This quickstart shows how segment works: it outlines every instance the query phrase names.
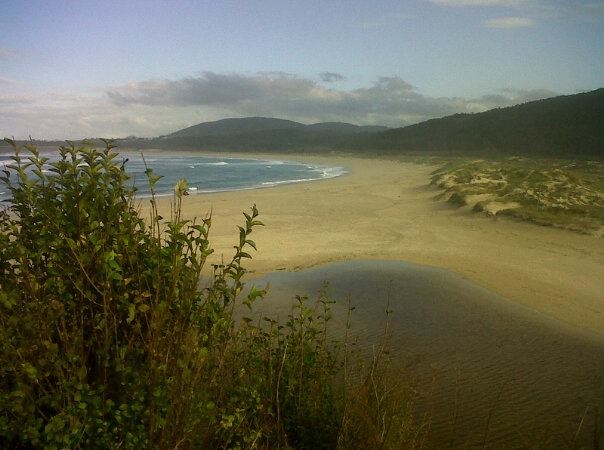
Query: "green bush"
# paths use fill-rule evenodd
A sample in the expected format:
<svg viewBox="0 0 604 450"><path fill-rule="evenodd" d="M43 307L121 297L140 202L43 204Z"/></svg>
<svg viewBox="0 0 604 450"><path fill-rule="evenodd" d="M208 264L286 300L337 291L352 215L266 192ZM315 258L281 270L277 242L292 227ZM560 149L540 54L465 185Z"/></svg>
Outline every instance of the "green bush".
<svg viewBox="0 0 604 450"><path fill-rule="evenodd" d="M330 302L322 300L312 307L301 297L287 324L279 324L269 318L256 325L248 318L236 324L233 309L251 305L265 293L252 287L242 298L244 261L255 244L249 237L255 227L261 225L255 205L245 217L231 261L214 267L203 283L202 270L212 251L209 240L211 216L197 222L183 219L180 211L187 181L177 182L170 219L162 219L152 196L150 220L141 219L125 168L109 140L102 151L87 145L61 147L57 161L50 162L29 145L27 157L10 139L15 152L14 163L7 166L0 180L8 187L13 198L0 213L0 448L75 448L350 448L365 430L349 430L352 421L345 411L361 411L353 403L376 394L375 386L363 396L348 396L349 384L341 379L343 360L336 357L335 348L326 336ZM393 434L382 431L359 441L378 443L384 448L400 446L401 427ZM152 191L158 178L150 169L146 171Z"/></svg>

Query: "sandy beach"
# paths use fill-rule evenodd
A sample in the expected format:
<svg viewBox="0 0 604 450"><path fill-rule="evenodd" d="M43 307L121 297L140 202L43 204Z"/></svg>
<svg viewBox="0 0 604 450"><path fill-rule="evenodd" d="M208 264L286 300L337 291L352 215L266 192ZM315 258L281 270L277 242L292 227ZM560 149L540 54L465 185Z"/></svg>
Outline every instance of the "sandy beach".
<svg viewBox="0 0 604 450"><path fill-rule="evenodd" d="M356 259L386 259L407 261L447 269L519 304L593 333L604 335L604 243L601 238L500 218L490 218L434 200L439 191L428 185L434 166L397 161L334 156L327 157L286 155L269 155L273 159L277 158L346 167L348 174L337 178L282 186L273 188L188 196L184 200L185 217L203 217L211 210L213 214L211 240L216 251L214 262L223 254L228 258L238 237L237 225L242 223L242 213L255 203L266 226L256 228L252 237L259 248L247 266L254 276L278 270L297 270L328 262ZM162 198L157 202L164 215L169 214L169 198Z"/></svg>
<svg viewBox="0 0 604 450"><path fill-rule="evenodd" d="M333 301L330 331L336 339L344 335L349 305L355 308L351 318L352 334L359 340L355 350L366 357L373 355L376 347L385 342L390 356L399 364L398 379L412 386L409 396L414 406L414 418L428 418L425 448L444 449L532 449L536 448L565 449L571 437L576 448L600 448L593 445L594 432L602 426L597 409L604 403L604 387L601 380L604 369L604 340L591 340L571 326L532 311L461 278L448 270L398 261L372 259L331 263L295 272L274 272L252 282L270 283L269 295L251 312L245 308L243 314L259 320L265 314L282 321L292 313L291 300L299 291L315 293L326 289ZM382 340L387 321L388 325L387 340ZM386 317L386 307L391 313Z"/></svg>

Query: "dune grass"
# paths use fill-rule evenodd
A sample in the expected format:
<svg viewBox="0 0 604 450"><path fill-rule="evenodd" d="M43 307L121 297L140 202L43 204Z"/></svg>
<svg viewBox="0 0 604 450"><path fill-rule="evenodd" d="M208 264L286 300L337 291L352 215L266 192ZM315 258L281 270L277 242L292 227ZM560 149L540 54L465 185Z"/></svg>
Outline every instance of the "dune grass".
<svg viewBox="0 0 604 450"><path fill-rule="evenodd" d="M471 206L473 210L492 216L504 215L546 226L553 226L584 233L601 235L604 228L604 165L598 161L578 161L538 160L516 157L500 160L465 160L446 163L440 168L433 172L431 183L444 190L442 198L457 206Z"/></svg>

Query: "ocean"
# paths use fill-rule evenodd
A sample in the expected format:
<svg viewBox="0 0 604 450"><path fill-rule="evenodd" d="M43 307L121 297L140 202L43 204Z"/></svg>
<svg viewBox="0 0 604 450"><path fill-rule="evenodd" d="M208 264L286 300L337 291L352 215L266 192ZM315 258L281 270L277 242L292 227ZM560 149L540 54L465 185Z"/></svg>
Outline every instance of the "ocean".
<svg viewBox="0 0 604 450"><path fill-rule="evenodd" d="M140 153L120 152L119 160L127 159L126 168L131 177L131 181L137 189L137 196L141 197L150 196L150 191L145 173L145 163L157 175L162 177L158 182L155 189L158 196L172 195L174 186L179 179L187 178L190 194L206 193L272 187L277 185L312 181L336 177L346 173L344 167L319 165L279 159L255 159L162 152L150 152L144 156L144 163ZM6 165L11 163L10 154L0 154L0 170ZM0 200L9 199L9 192L5 185L0 182ZM52 161L58 158L57 153L44 154Z"/></svg>

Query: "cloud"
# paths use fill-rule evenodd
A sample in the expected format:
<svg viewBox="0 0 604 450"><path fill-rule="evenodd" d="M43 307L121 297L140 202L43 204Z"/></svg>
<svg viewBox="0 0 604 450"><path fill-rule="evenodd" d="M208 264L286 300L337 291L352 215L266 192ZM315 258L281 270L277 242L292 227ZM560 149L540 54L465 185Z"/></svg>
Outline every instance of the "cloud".
<svg viewBox="0 0 604 450"><path fill-rule="evenodd" d="M115 104L134 104L179 106L194 105L219 105L258 100L264 98L268 95L295 96L307 92L315 84L311 81L284 73L269 73L251 77L238 74L220 74L212 72L205 72L199 77L190 77L177 80L154 80L132 83L106 93Z"/></svg>
<svg viewBox="0 0 604 450"><path fill-rule="evenodd" d="M117 106L138 105L180 107L196 106L203 107L219 107L235 115L264 115L290 118L307 122L342 120L357 122L398 124L458 111L457 102L448 103L435 101L416 92L414 87L398 77L380 77L372 86L347 91L324 87L311 80L288 74L276 73L246 76L237 74L220 74L205 72L201 77L176 80L145 81L118 87L107 92L108 98Z"/></svg>
<svg viewBox="0 0 604 450"><path fill-rule="evenodd" d="M451 6L455 7L466 6L514 6L525 3L529 3L529 0L428 0L432 3L445 6Z"/></svg>
<svg viewBox="0 0 604 450"><path fill-rule="evenodd" d="M26 138L30 135L38 139L77 139L87 137L121 137L133 134L141 136L157 136L182 128L183 124L191 124L209 120L214 120L224 117L224 112L217 110L205 110L198 108L178 108L139 106L118 107L108 102L106 98L81 98L75 97L69 102L57 102L50 97L37 95L34 99L26 98L21 101L16 98L0 100L0 138L13 135L18 138Z"/></svg>
<svg viewBox="0 0 604 450"><path fill-rule="evenodd" d="M397 76L380 77L368 86L352 89L338 89L307 78L285 73L227 74L206 72L199 76L177 79L147 80L111 87L101 96L92 93L64 94L39 93L22 96L0 94L0 138L3 134L21 137L71 139L100 136L117 137L130 135L155 136L166 134L197 123L229 117L262 116L283 118L306 123L329 121L340 121L366 125L377 124L397 127L456 113L480 112L496 107L506 106L556 95L552 92L543 90L500 90L478 98L433 97L422 94L414 86Z"/></svg>
<svg viewBox="0 0 604 450"><path fill-rule="evenodd" d="M338 73L330 72L321 72L319 75L321 81L329 83L334 82L341 81L346 79L346 77Z"/></svg>
<svg viewBox="0 0 604 450"><path fill-rule="evenodd" d="M489 109L514 105L542 99L552 97L558 95L556 92L544 89L532 89L528 90L504 88L495 93L482 96L478 100L480 106Z"/></svg>
<svg viewBox="0 0 604 450"><path fill-rule="evenodd" d="M487 20L483 22L483 25L488 28L508 29L521 28L531 27L535 23L532 19L524 17L501 17Z"/></svg>
<svg viewBox="0 0 604 450"><path fill-rule="evenodd" d="M497 106L506 106L531 99L552 96L550 91L500 91L496 95L473 99L443 97L437 98L423 95L413 86L397 76L380 77L370 86L349 90L335 89L295 75L280 73L268 73L252 75L205 73L201 77L176 80L146 81L116 87L107 93L111 102L119 107L138 106L160 106L168 108L202 108L206 110L220 110L223 114L231 116L268 116L286 118L307 123L326 121L345 121L362 124L380 124L399 126L459 112L479 112Z"/></svg>
<svg viewBox="0 0 604 450"><path fill-rule="evenodd" d="M525 102L528 101L534 101L558 95L556 92L544 89L533 89L529 90L519 89L505 88L500 91L505 93L509 99L514 100L520 99Z"/></svg>

